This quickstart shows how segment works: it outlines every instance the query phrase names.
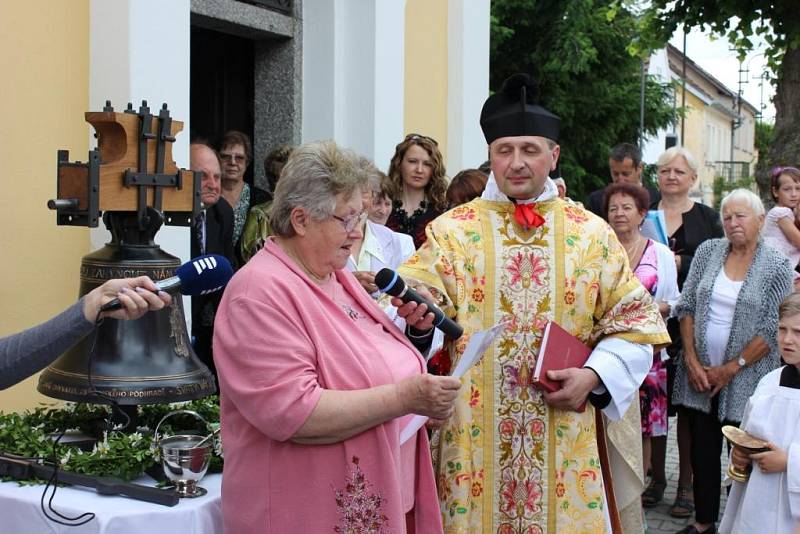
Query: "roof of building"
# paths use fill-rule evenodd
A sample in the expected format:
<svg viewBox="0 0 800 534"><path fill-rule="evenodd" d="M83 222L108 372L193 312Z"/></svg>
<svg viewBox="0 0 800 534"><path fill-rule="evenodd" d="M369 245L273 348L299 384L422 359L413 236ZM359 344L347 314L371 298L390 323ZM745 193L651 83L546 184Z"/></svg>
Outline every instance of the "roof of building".
<svg viewBox="0 0 800 534"><path fill-rule="evenodd" d="M730 89L723 83L696 63L690 57L686 56L686 62L687 70L691 69L716 89L719 94L734 100L739 98L743 107L747 107L754 115L758 115L758 109L741 96L739 96L737 92ZM681 78L682 66L684 55L681 50L671 44L668 44L668 55L670 68L676 75L679 80ZM710 94L687 76L686 83L705 95L711 100L716 100L716 95Z"/></svg>

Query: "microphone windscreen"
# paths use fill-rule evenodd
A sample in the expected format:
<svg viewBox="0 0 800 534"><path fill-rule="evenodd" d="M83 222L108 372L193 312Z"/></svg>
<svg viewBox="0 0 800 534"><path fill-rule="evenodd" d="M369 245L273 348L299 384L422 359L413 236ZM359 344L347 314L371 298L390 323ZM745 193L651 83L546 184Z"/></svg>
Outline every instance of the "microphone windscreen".
<svg viewBox="0 0 800 534"><path fill-rule="evenodd" d="M375 276L375 283L379 291L394 296L400 295L405 290L405 282L396 272L388 268L382 268Z"/></svg>
<svg viewBox="0 0 800 534"><path fill-rule="evenodd" d="M214 292L225 286L233 276L233 269L228 259L220 255L211 254L197 257L183 264L176 270L175 274L181 281L180 292L185 295L199 295Z"/></svg>

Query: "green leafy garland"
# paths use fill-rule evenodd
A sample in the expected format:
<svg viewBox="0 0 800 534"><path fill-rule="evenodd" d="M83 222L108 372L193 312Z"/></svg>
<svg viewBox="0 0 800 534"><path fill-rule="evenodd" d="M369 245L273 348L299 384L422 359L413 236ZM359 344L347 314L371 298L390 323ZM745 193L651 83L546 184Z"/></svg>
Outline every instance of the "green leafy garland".
<svg viewBox="0 0 800 534"><path fill-rule="evenodd" d="M57 455L62 469L72 472L100 476L112 476L127 480L135 479L149 469L160 465L159 450L152 436L159 421L171 411L182 409L196 411L215 429L219 424L219 409L218 396L193 401L159 405L139 406L139 426L136 432L124 433L117 430L104 430L110 411L110 406L69 403L62 407L44 406L22 413L0 414L0 451L30 458L37 458L51 461ZM169 435L193 429L202 434L208 432L196 418L186 415L177 415L168 419L159 430L160 435ZM64 443L56 446L53 437L62 431L75 429L98 439L92 451L84 451L77 446ZM217 436L208 472L221 472L223 464L220 440Z"/></svg>

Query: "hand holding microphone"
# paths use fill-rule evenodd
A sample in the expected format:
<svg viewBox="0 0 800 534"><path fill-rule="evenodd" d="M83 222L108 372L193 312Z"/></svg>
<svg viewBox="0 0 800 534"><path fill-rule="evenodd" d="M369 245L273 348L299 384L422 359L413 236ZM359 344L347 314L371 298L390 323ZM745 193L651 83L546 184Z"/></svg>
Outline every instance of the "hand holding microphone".
<svg viewBox="0 0 800 534"><path fill-rule="evenodd" d="M375 276L375 283L380 291L400 299L405 303L413 302L419 305L425 305L428 311L433 314L432 326L438 328L446 335L454 340L459 338L463 333L462 327L444 315L444 312L407 285L397 273L390 269L384 267ZM398 307L398 315L407 319L407 324L418 329L429 329L431 325L423 320L424 314L418 313L416 308L410 310L410 314L404 315Z"/></svg>
<svg viewBox="0 0 800 534"><path fill-rule="evenodd" d="M147 277L122 280L110 280L86 295L87 303L84 307L85 315L88 309L93 321L98 309L102 312L115 312L108 317L120 319L136 319L148 311L160 309L172 302L167 292L179 292L185 295L202 295L212 293L223 289L233 275L233 270L229 261L223 256L211 254L192 259L176 269L175 276L154 283ZM116 287L119 296L110 300L106 298ZM98 302L104 302L101 307ZM99 293L93 296L94 291ZM114 311L119 309L122 313Z"/></svg>
<svg viewBox="0 0 800 534"><path fill-rule="evenodd" d="M88 322L93 323L101 309L110 302L115 300L121 304L112 311L104 311L103 316L120 320L136 320L149 311L157 311L171 304L172 298L167 292L159 291L156 284L147 276L142 276L137 278L113 279L107 281L84 296L83 303L83 313Z"/></svg>

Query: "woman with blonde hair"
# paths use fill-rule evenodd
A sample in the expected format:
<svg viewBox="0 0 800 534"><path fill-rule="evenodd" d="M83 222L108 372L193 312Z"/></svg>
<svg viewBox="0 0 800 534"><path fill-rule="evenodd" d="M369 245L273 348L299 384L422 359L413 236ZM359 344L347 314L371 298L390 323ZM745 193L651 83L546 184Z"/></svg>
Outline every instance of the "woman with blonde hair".
<svg viewBox="0 0 800 534"><path fill-rule="evenodd" d="M419 248L426 240L425 229L428 223L437 217L447 209L445 168L438 144L433 138L418 134L409 134L402 142L397 145L395 153L390 163L388 174L393 202L392 212L386 224L392 230L410 235L414 240L415 247Z"/></svg>
<svg viewBox="0 0 800 534"><path fill-rule="evenodd" d="M697 181L698 164L690 151L683 147L672 147L661 154L657 161L657 171L660 200L653 203L650 208L664 211L669 247L675 255L679 291L683 288L696 249L706 240L723 236L719 214L710 207L692 200L689 193ZM682 347L678 321L671 319L666 323L673 342L667 350L670 357L667 363L668 416L677 416L676 430L679 454L679 476L675 500L670 509L670 515L682 518L690 517L694 510L692 488L692 471L689 459L690 439L688 420L680 409L671 400L677 360L681 357ZM652 437L652 480L642 497L643 507L654 507L662 500L666 484L665 464L666 454L666 436Z"/></svg>

